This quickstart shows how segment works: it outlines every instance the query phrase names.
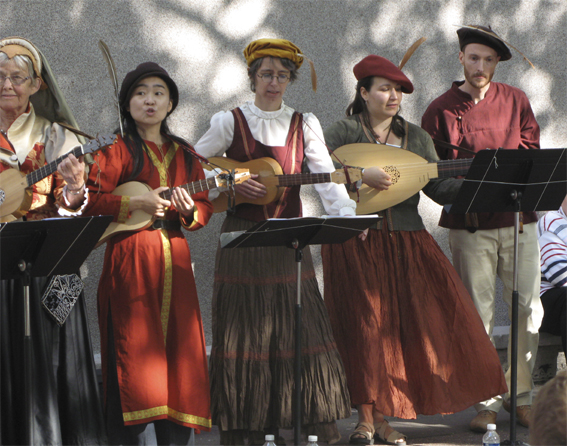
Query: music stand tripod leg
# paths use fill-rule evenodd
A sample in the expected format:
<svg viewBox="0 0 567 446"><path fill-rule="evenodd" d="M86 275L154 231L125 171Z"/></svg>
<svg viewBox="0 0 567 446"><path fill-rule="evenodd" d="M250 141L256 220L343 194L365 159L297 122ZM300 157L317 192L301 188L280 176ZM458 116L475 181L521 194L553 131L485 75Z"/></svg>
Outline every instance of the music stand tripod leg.
<svg viewBox="0 0 567 446"><path fill-rule="evenodd" d="M295 258L297 265L297 298L295 312L295 349L294 392L294 444L299 446L300 442L301 432L302 407L301 402L302 380L302 341L301 337L302 333L302 315L301 292L301 264L303 257L303 253L301 248L297 239L292 240L292 246L295 250Z"/></svg>
<svg viewBox="0 0 567 446"><path fill-rule="evenodd" d="M504 445L508 444L513 445L526 445L521 441L516 441L516 425L517 415L516 411L517 405L517 372L518 350L518 324L519 314L518 269L520 220L520 205L522 196L521 192L514 191L511 196L515 201L516 211L514 214L514 241L513 276L512 307L511 334L511 356L510 399L510 439L501 443Z"/></svg>
<svg viewBox="0 0 567 446"><path fill-rule="evenodd" d="M25 388L24 392L25 398L25 410L27 422L27 426L25 444L33 445L33 415L32 411L33 391L32 355L31 332L30 290L31 278L30 272L31 264L21 259L18 263L18 268L22 274L22 286L24 302L24 378Z"/></svg>

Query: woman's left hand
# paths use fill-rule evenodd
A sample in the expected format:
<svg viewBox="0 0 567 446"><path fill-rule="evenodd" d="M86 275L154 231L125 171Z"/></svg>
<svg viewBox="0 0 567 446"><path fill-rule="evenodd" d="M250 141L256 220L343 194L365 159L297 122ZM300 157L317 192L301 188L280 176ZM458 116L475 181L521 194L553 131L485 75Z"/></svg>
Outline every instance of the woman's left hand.
<svg viewBox="0 0 567 446"><path fill-rule="evenodd" d="M172 198L171 196L173 206L185 217L191 217L193 213L194 209L194 202L186 190L182 188L177 187L173 189Z"/></svg>
<svg viewBox="0 0 567 446"><path fill-rule="evenodd" d="M78 160L73 154L69 154L58 166L58 171L63 177L67 185L68 190L75 191L80 189L85 185L84 178L85 167L82 155Z"/></svg>

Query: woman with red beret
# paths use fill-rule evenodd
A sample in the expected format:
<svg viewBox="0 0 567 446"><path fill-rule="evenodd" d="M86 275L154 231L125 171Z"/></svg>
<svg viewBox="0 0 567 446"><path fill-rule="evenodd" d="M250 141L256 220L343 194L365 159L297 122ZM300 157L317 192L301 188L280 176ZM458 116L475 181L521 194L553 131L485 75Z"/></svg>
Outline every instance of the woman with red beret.
<svg viewBox="0 0 567 446"><path fill-rule="evenodd" d="M325 288L325 299L334 333L345 367L352 405L358 408L359 423L350 438L350 444L371 444L372 438L391 443L406 437L388 425L383 415L409 419L421 414L455 413L485 399L506 392L506 386L497 354L486 333L471 299L450 262L425 228L418 212L419 192L408 199L379 213L384 219L369 231L366 240L354 238L342 244L324 245L322 250ZM370 55L354 66L357 82L355 100L347 108L347 117L325 130L325 139L331 151L349 143L374 143L378 152L383 143L416 153L430 162L438 160L431 137L421 128L406 121L399 115L402 93L412 94L413 85L400 69L383 57ZM452 203L463 180L453 179L436 179L429 182L422 190L440 204ZM392 178L380 166L364 166L364 184L379 190L387 190L392 184Z"/></svg>

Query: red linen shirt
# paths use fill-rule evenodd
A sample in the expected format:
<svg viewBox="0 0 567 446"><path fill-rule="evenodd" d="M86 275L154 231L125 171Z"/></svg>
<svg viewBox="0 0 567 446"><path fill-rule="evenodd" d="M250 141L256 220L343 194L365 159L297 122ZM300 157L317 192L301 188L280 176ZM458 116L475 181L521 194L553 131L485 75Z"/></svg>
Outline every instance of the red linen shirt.
<svg viewBox="0 0 567 446"><path fill-rule="evenodd" d="M453 82L452 88L436 99L430 104L422 118L422 127L435 139L478 152L485 149L539 149L540 130L527 97L520 89L501 83L491 82L484 99L476 104L469 94L459 89L465 81ZM479 229L492 229L513 226L514 222L513 213L478 213ZM439 225L446 228L465 229L465 215L449 214L443 209ZM441 159L469 158L474 155L454 150L445 150L435 147ZM524 213L523 220L525 224L537 221L536 213Z"/></svg>

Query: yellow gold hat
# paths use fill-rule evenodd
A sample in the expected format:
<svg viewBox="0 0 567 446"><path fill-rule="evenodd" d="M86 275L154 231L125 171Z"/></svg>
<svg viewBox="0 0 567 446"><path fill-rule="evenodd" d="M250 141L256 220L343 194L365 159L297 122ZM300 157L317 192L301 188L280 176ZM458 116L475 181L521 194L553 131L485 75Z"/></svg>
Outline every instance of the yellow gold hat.
<svg viewBox="0 0 567 446"><path fill-rule="evenodd" d="M298 68L302 65L304 58L299 48L290 41L282 39L263 38L252 42L247 46L243 52L248 66L250 66L254 60L267 56L290 59Z"/></svg>

